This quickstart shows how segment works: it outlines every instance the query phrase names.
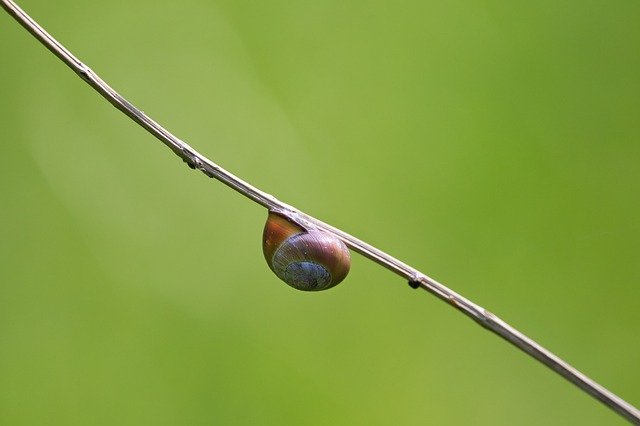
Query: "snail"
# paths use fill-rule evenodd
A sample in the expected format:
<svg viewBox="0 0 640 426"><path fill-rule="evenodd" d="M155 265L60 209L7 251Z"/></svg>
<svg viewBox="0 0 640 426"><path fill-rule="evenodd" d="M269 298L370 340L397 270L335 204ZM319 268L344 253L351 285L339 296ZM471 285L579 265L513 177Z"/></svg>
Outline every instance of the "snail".
<svg viewBox="0 0 640 426"><path fill-rule="evenodd" d="M282 280L292 287L305 291L316 291L328 289L340 283L349 272L351 260L349 250L343 242L332 234L316 229L307 230L289 220L280 214L270 211L265 226L263 234L263 250L265 258L271 270Z"/></svg>

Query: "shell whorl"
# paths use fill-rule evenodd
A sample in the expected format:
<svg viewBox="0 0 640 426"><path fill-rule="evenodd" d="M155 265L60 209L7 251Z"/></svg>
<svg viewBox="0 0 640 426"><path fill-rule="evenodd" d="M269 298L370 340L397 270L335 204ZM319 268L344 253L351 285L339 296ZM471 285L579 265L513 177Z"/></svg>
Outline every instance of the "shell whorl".
<svg viewBox="0 0 640 426"><path fill-rule="evenodd" d="M307 231L278 214L270 211L263 235L263 249L266 261L274 273L282 280L294 288L306 291L316 291L330 288L338 284L346 277L350 267L350 253L345 244L336 237L323 231L317 230L311 230Z"/></svg>

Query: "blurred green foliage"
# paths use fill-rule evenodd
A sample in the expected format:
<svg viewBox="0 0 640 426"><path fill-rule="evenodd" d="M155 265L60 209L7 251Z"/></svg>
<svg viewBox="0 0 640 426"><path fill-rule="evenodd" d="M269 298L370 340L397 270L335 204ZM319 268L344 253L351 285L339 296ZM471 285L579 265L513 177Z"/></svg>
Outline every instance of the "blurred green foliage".
<svg viewBox="0 0 640 426"><path fill-rule="evenodd" d="M640 4L636 1L412 1L299 2L271 1L99 2L23 0L20 5L101 76L148 114L218 163L272 194L369 242L419 268L490 309L635 405L640 404L640 37ZM614 413L428 294L412 290L398 278L357 255L346 283L324 293L305 294L280 283L263 262L259 241L266 212L217 182L190 171L172 153L100 98L3 12L0 18L0 115L2 135L0 162L0 423L5 425L354 424L596 425L625 423Z"/></svg>

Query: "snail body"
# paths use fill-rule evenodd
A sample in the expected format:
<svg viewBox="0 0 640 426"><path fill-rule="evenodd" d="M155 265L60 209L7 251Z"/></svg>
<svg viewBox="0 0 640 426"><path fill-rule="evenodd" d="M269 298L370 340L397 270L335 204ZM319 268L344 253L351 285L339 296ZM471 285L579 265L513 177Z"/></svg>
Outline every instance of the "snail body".
<svg viewBox="0 0 640 426"><path fill-rule="evenodd" d="M306 230L283 216L270 211L263 233L263 250L265 258L271 270L282 280L292 287L305 291L317 291L330 288L341 282L349 272L350 266L350 254L348 249L342 241L333 235L323 231L314 229Z"/></svg>

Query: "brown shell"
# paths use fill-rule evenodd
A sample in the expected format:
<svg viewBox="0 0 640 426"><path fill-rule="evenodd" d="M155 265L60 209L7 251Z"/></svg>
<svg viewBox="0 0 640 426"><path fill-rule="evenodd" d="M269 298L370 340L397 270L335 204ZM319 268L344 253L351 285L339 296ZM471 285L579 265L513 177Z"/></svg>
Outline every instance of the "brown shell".
<svg viewBox="0 0 640 426"><path fill-rule="evenodd" d="M307 231L278 214L270 212L263 232L263 251L268 265L277 276L291 286L298 289L308 291L315 291L330 288L341 282L349 272L350 266L350 252L343 242L331 234L317 230Z"/></svg>

